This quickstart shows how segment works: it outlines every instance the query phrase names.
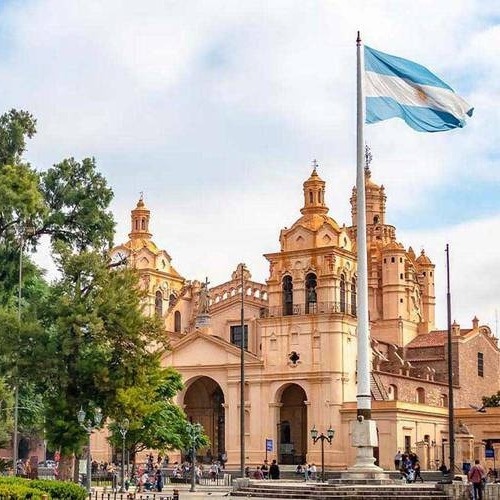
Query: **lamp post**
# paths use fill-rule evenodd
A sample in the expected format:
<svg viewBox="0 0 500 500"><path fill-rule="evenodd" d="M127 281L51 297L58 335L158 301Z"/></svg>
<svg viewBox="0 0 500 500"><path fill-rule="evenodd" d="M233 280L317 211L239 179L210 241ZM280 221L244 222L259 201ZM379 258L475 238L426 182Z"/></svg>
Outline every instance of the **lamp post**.
<svg viewBox="0 0 500 500"><path fill-rule="evenodd" d="M126 491L125 488L125 455L126 435L128 431L129 427L129 421L126 417L118 426L119 431L122 437L122 449L121 472L121 483L120 492L123 493Z"/></svg>
<svg viewBox="0 0 500 500"><path fill-rule="evenodd" d="M330 426L328 430L326 435L322 433L320 434L314 425L310 432L310 434L314 445L319 439L321 442L321 481L324 482L324 441L326 440L331 445L335 432Z"/></svg>
<svg viewBox="0 0 500 500"><path fill-rule="evenodd" d="M27 237L33 236L35 229L29 221L26 225L20 227L19 254L18 294L18 313L17 317L18 321L18 343L17 348L19 349L22 313L21 315L22 301L22 286L23 264L23 255L25 242ZM18 361L16 357L15 374L14 407L14 418L13 441L13 461L14 475L17 475L18 449L18 440L19 402L19 382Z"/></svg>
<svg viewBox="0 0 500 500"><path fill-rule="evenodd" d="M84 428L88 435L88 441L87 464L87 492L91 494L91 435L94 430L99 427L102 419L102 413L100 408L95 408L93 422L90 418L86 419L86 413L81 407L77 414L78 423Z"/></svg>
<svg viewBox="0 0 500 500"><path fill-rule="evenodd" d="M196 452L200 438L201 438L203 428L200 423L196 423L188 422L187 427L187 433L189 438L189 442L190 446L192 459L191 482L190 492L196 491L195 487L196 483L196 472L195 468L196 456Z"/></svg>

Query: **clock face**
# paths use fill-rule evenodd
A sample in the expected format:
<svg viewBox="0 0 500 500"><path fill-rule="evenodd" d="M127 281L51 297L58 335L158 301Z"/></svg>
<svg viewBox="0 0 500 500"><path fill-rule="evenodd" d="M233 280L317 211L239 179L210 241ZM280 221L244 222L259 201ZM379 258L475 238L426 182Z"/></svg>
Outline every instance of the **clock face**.
<svg viewBox="0 0 500 500"><path fill-rule="evenodd" d="M117 266L126 266L129 253L127 250L121 249L112 253L111 258L111 264L116 267Z"/></svg>

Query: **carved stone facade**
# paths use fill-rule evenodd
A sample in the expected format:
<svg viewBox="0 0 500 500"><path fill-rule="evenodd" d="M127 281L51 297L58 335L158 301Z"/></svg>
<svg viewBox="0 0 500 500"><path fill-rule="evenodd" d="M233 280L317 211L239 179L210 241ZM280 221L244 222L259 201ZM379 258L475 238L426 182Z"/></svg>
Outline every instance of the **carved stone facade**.
<svg viewBox="0 0 500 500"><path fill-rule="evenodd" d="M202 423L211 440L211 447L201 453L215 457L226 452L229 465L238 466L240 458L240 400L243 392L245 417L245 453L249 466L263 462L267 438L273 441L271 456L283 463L320 462L320 447L313 445L308 432L314 425L322 433L331 426L337 431L332 446L325 446L325 464L332 468L343 468L353 463L355 451L350 447L349 422L355 419L357 338L356 333L356 189L351 198L352 226L341 225L329 216L325 200L325 184L315 168L303 185L303 205L300 218L289 228L281 229L279 251L265 254L270 266L266 283L254 282L243 263L227 274L232 278L203 292L203 282L186 280L172 267L170 255L153 244L149 230L150 213L141 198L132 213L132 227L128 242L113 249L112 254L117 259L123 253L128 264L137 268L148 294L148 313L162 315L171 347L162 362L175 367L183 376L186 387L177 399L190 418ZM432 467L446 455L447 417L446 333L435 329L434 265L423 250L419 256L396 239L396 227L387 224L385 188L374 183L366 169L369 295L373 361L372 386L373 414L378 426L380 446L377 451L381 466L391 468L396 450L410 448L420 453L424 467ZM474 319L472 329L464 330L455 324L453 337L455 404L466 409L470 403L479 403L481 396L499 389L500 357L497 341L488 328ZM477 444L485 434L473 412L465 412ZM241 388L241 342L245 367L245 386ZM196 321L201 309L210 320L201 324Z"/></svg>

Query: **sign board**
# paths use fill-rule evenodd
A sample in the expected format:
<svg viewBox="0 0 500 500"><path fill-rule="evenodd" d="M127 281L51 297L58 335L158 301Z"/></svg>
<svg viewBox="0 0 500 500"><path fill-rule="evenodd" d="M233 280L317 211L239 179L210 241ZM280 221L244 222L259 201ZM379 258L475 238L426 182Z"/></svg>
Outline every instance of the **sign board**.
<svg viewBox="0 0 500 500"><path fill-rule="evenodd" d="M273 450L273 440L271 439L266 439L266 451L268 452L272 452Z"/></svg>
<svg viewBox="0 0 500 500"><path fill-rule="evenodd" d="M485 458L495 458L494 449L492 448L490 449L485 449Z"/></svg>

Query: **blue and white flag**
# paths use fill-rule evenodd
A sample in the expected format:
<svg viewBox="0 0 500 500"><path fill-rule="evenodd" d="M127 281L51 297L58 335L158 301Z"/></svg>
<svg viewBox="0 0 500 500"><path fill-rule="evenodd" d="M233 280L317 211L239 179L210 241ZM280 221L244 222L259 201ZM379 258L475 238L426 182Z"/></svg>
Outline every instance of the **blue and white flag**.
<svg viewBox="0 0 500 500"><path fill-rule="evenodd" d="M365 78L364 89L366 101L366 123L370 124L395 117L402 118L409 126L418 131L429 132L444 131L464 126L466 116L472 116L473 108L462 98L455 93L453 89L424 67L411 61L384 53L365 46L364 50L365 60Z"/></svg>

